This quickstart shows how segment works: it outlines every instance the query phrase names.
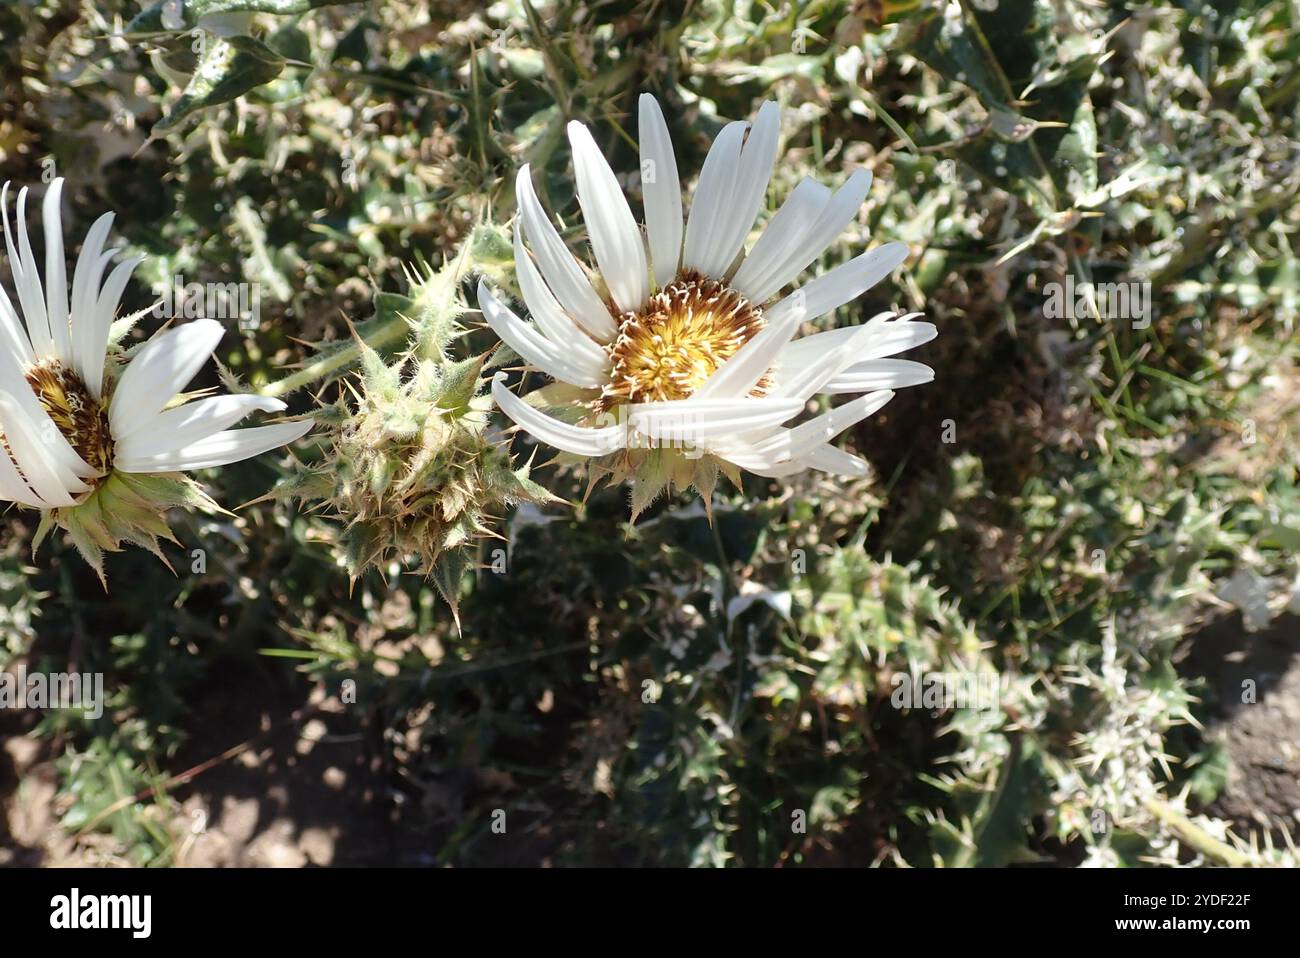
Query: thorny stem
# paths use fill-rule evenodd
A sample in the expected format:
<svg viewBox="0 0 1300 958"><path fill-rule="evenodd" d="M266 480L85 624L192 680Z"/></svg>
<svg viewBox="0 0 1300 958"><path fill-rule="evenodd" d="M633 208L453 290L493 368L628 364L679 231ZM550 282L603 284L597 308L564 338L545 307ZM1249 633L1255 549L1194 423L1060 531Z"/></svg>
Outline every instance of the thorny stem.
<svg viewBox="0 0 1300 958"><path fill-rule="evenodd" d="M257 394L272 398L280 398L327 377L349 366L360 358L363 344L375 349L389 345L406 337L410 333L411 325L406 316L399 315L394 318L287 376L260 388ZM435 280L455 287L468 275L472 260L467 239L460 252L436 273Z"/></svg>
<svg viewBox="0 0 1300 958"><path fill-rule="evenodd" d="M1181 841L1197 851L1229 867L1251 867L1254 863L1248 855L1217 839L1202 828L1161 800L1154 798L1147 798L1143 803L1145 808L1164 824L1176 833Z"/></svg>
<svg viewBox="0 0 1300 958"><path fill-rule="evenodd" d="M283 397L330 375L358 360L361 353L361 342L354 340L336 351L308 365L288 376L262 387L259 391L260 395L273 398ZM388 345L409 333L409 325L405 317L398 316L366 335L363 341L372 348Z"/></svg>

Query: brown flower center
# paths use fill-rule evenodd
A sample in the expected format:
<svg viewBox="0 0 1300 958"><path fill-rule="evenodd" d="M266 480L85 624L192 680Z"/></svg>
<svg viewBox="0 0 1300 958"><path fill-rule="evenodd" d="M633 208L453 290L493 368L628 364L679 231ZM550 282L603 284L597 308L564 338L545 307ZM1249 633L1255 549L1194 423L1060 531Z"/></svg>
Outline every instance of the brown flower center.
<svg viewBox="0 0 1300 958"><path fill-rule="evenodd" d="M93 398L79 376L56 360L46 359L27 370L25 378L51 420L85 462L105 476L111 467L113 459L113 444L106 404Z"/></svg>
<svg viewBox="0 0 1300 958"><path fill-rule="evenodd" d="M764 326L761 310L725 284L693 272L684 272L635 310L622 313L616 339L606 347L612 362L611 378L598 403L603 411L624 403L688 399L717 369Z"/></svg>

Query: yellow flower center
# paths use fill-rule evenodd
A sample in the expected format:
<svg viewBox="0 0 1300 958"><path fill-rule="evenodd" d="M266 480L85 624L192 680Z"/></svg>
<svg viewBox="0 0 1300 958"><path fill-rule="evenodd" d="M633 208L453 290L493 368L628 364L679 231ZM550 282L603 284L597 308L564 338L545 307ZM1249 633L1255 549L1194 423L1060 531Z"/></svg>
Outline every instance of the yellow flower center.
<svg viewBox="0 0 1300 958"><path fill-rule="evenodd" d="M734 290L717 281L693 272L684 272L648 300L639 309L621 314L617 338L606 347L612 362L611 378L598 403L605 410L623 403L680 400L690 397L716 370L765 325L760 310Z"/></svg>
<svg viewBox="0 0 1300 958"><path fill-rule="evenodd" d="M88 465L105 475L109 472L113 459L113 444L106 404L93 398L79 376L56 360L46 359L27 370L26 379L54 424ZM86 480L94 486L95 480Z"/></svg>

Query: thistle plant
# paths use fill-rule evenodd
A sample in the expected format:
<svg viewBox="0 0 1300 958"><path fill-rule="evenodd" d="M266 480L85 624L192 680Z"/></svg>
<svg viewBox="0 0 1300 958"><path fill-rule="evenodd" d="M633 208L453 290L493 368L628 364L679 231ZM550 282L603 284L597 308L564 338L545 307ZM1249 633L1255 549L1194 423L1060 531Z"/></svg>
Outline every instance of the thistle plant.
<svg viewBox="0 0 1300 958"><path fill-rule="evenodd" d="M0 147L4 175L29 184L30 263L12 201L0 279L18 322L0 340L0 386L20 408L0 410L0 550L0 662L103 672L110 695L101 722L70 709L18 717L1 710L0 774L20 789L0 814L0 863L80 864L725 865L1295 865L1296 761L1287 724L1300 694L1285 595L1300 568L1296 197L1300 190L1292 5L1055 5L1038 0L800 4L338 4L303 0L0 5ZM71 561L26 562L38 525L144 524L177 516L157 488L202 495L184 475L130 471L141 445L182 437L149 424L203 402L186 383L159 416L93 418L155 354L127 326L146 289L175 278L256 285L263 305L216 353L257 394L210 398L248 406L253 427L276 418L276 399L321 411L277 503L178 531L203 554L170 574L124 541L105 595ZM67 325L42 239L41 203L57 167L79 198L65 206ZM517 466L550 448L564 467L535 477L565 500L596 480L580 513L508 502L540 493ZM208 509L266 493L266 463L222 466ZM93 219L109 208L131 211L124 234L148 258L127 281ZM256 795L288 784L295 800L249 832ZM692 486L701 498L627 524L657 497ZM196 315L157 338L193 328L175 358L208 345ZM935 702L928 691L989 686L997 697ZM400 278L415 249L446 270ZM493 431L518 426L513 465ZM456 255L483 210L497 219ZM141 483L158 510L130 516ZM461 605L459 636L438 589Z"/></svg>
<svg viewBox="0 0 1300 958"><path fill-rule="evenodd" d="M888 276L908 258L907 244L887 242L781 296L857 216L873 181L870 170L856 170L837 192L808 177L800 182L748 251L745 243L765 201L780 142L780 111L774 100L763 104L752 124L734 120L716 138L702 168L687 217L671 137L658 100L646 93L638 100L645 238L607 161L582 122L568 124L578 193L600 279L594 285L545 213L526 163L515 180L519 219L514 248L519 287L534 323L524 322L482 282L477 297L487 322L527 363L566 386L569 403L549 403L545 393L533 401L561 409L564 419L545 414L508 390L502 376L493 382L494 401L520 427L554 448L593 461L593 478L632 479L634 514L666 488L695 486L708 504L720 470L738 484L740 470L780 479L811 469L851 478L866 475L867 461L833 446L829 440L883 408L899 389L932 381L932 368L893 356L934 339L937 327L910 314L882 313L864 324L796 338L803 325L851 302ZM853 400L788 428L816 395L853 394Z"/></svg>
<svg viewBox="0 0 1300 958"><path fill-rule="evenodd" d="M394 561L408 561L416 571L429 576L456 614L460 578L474 563L478 543L494 534L490 522L513 503L551 501L551 494L529 478L529 465L518 467L489 427L490 398L483 373L488 354L456 358L451 344L466 331L460 320L468 310L458 288L474 248L490 253L493 230L480 227L457 258L437 272L424 265L408 270L409 296L380 295L409 331L409 346L390 363L358 335L353 343L361 365L336 402L324 409L318 419L328 427L326 456L302 467L275 491L327 511L343 526L337 534L340 561L353 581L369 568L384 570Z"/></svg>
<svg viewBox="0 0 1300 958"><path fill-rule="evenodd" d="M106 249L114 214L101 215L87 235L68 286L61 211L63 179L54 179L42 200L46 269L43 283L27 229L27 187L18 192L16 229L10 229L7 182L0 191L5 245L19 310L0 286L0 501L39 511L40 521L32 543L35 550L53 528L61 526L104 584L103 554L119 550L123 541L146 548L165 562L158 539L173 539L165 514L174 506L220 512L218 505L183 471L235 463L296 440L311 429L311 421L291 421L238 430L227 428L254 412L279 413L287 407L278 399L252 395L216 395L183 391L218 346L226 331L219 322L203 318L162 332L136 348L121 343L143 312L117 320L120 298L141 258L124 259L103 279L119 249Z"/></svg>

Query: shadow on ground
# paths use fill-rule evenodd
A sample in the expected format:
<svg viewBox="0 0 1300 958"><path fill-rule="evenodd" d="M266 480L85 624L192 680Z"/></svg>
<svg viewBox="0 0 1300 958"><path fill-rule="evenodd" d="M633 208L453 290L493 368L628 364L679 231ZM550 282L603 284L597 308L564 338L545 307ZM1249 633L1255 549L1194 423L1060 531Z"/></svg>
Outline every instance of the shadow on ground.
<svg viewBox="0 0 1300 958"><path fill-rule="evenodd" d="M1233 822L1241 835L1264 828L1274 834L1275 841L1283 841L1283 828L1293 835L1300 831L1300 617L1286 614L1258 633L1246 632L1237 613L1204 626L1191 637L1187 655L1179 667L1184 676L1205 679L1206 739L1222 748L1228 760L1227 781L1221 793L1205 811Z"/></svg>

